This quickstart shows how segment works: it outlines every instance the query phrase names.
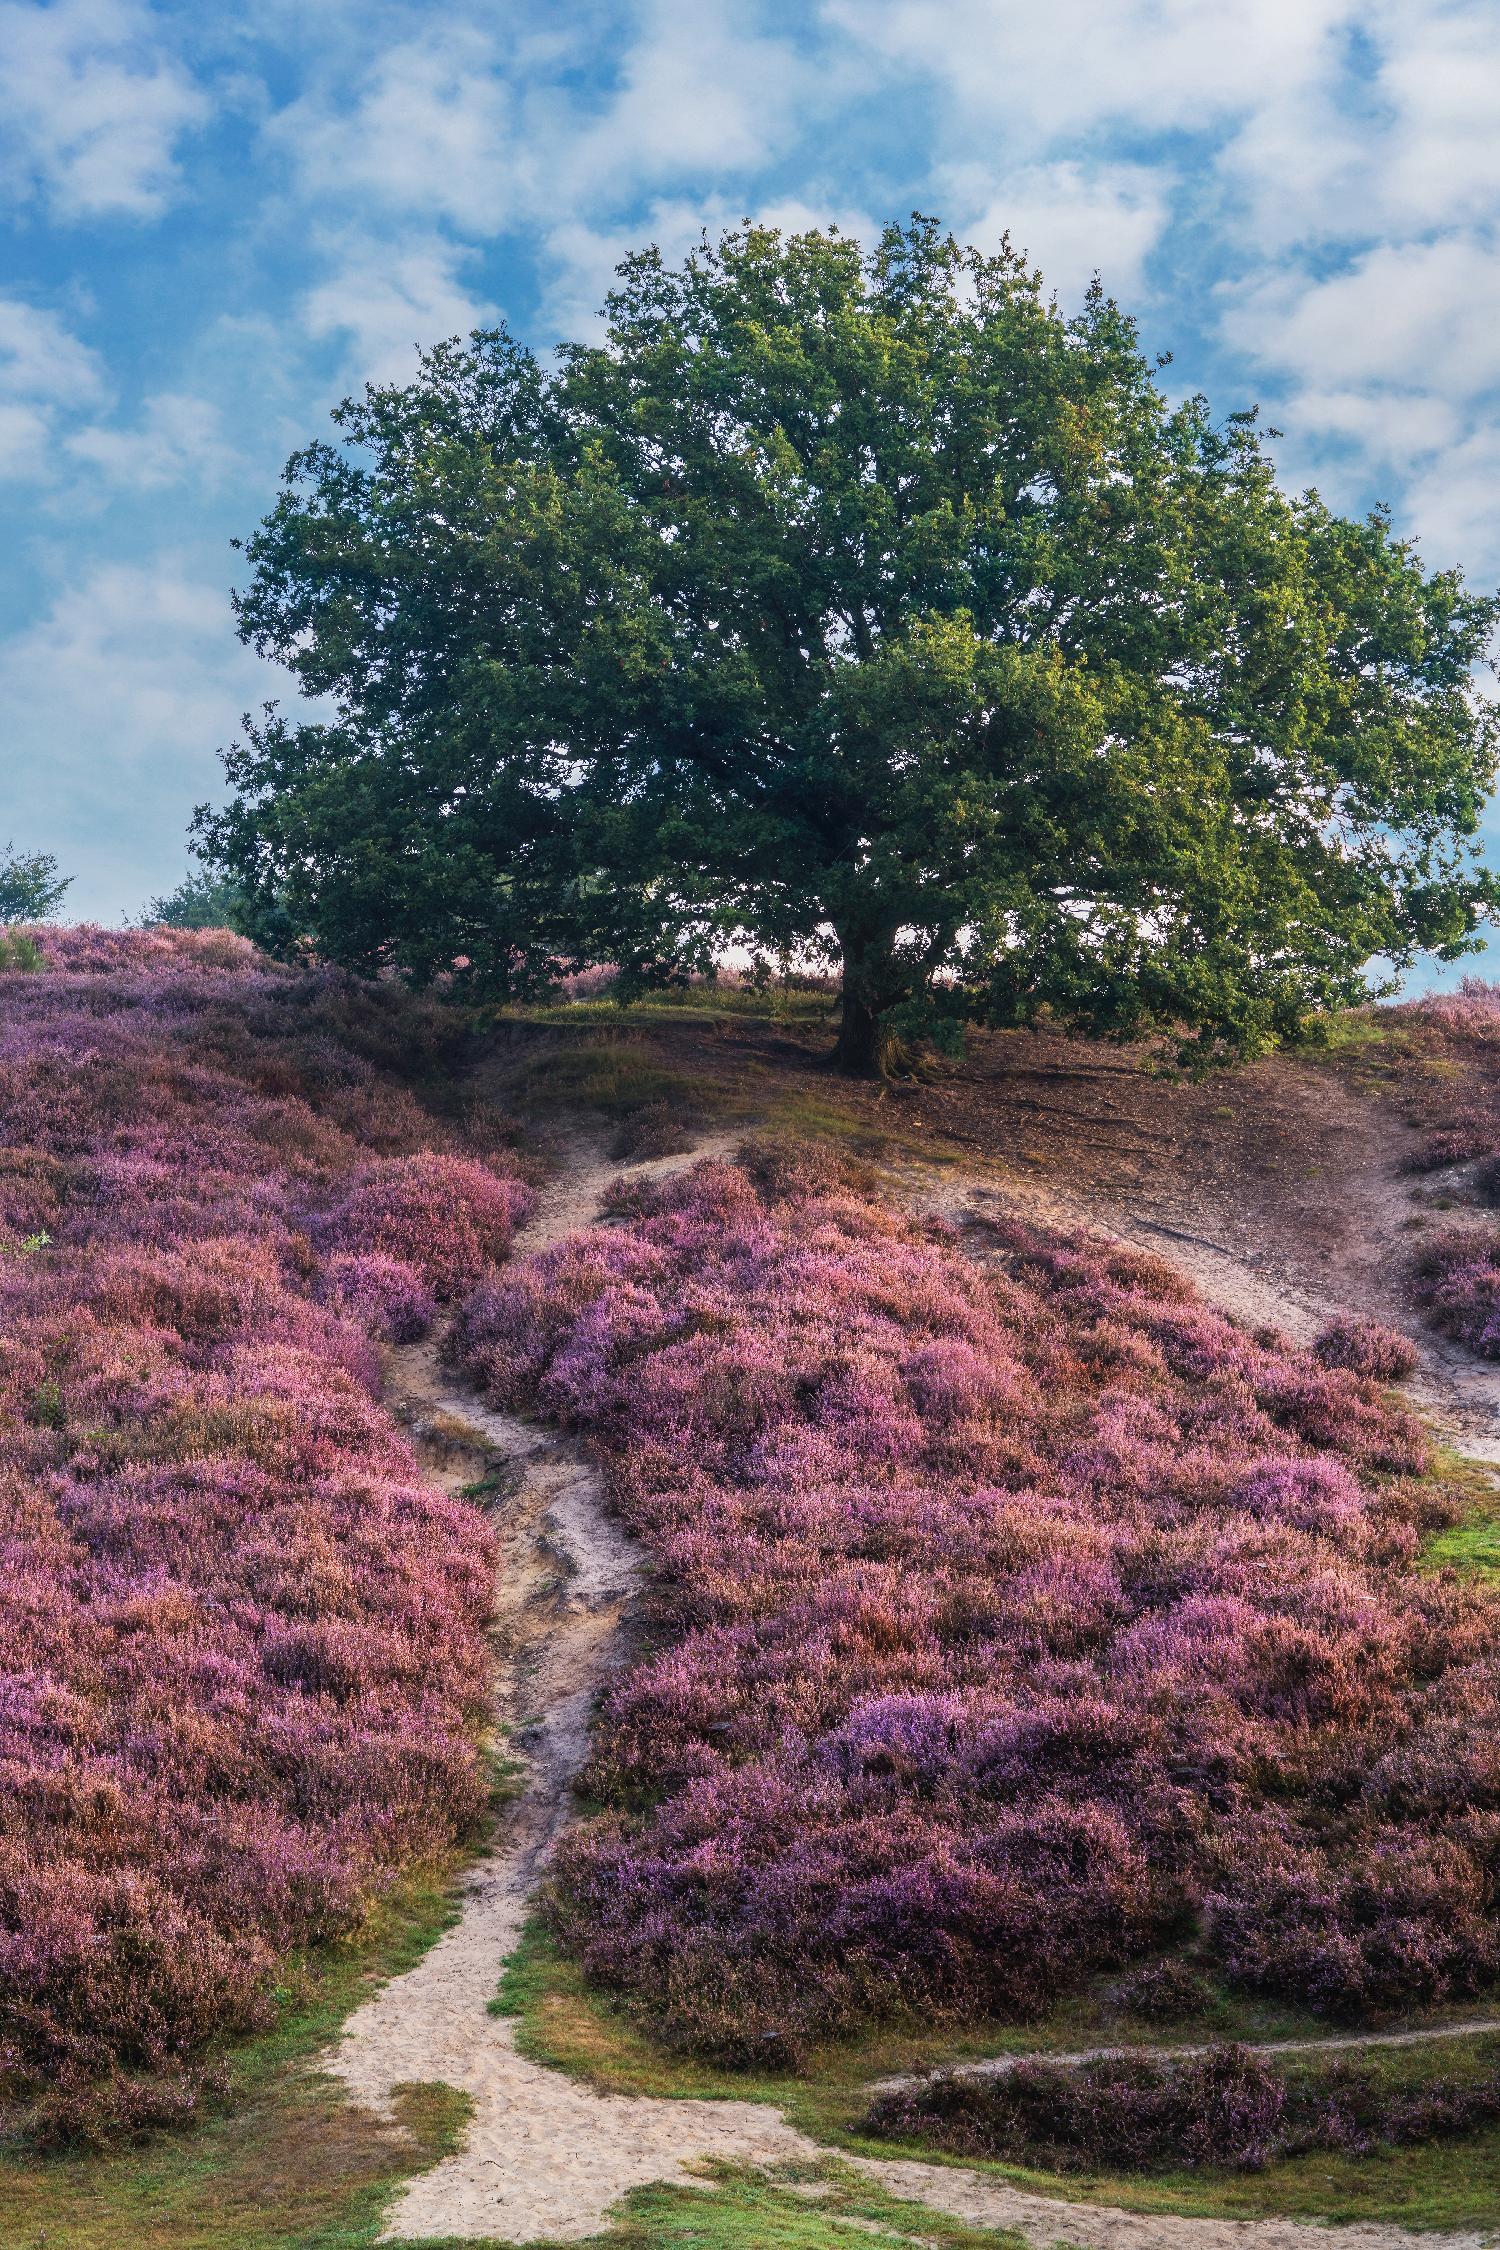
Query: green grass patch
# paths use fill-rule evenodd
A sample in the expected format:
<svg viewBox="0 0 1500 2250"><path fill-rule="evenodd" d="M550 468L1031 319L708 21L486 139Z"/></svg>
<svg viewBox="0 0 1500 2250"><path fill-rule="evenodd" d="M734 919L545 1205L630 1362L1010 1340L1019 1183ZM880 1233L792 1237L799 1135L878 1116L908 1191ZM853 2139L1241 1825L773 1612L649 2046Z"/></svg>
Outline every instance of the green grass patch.
<svg viewBox="0 0 1500 2250"><path fill-rule="evenodd" d="M1010 2230L975 2229L920 2204L893 2197L841 2165L820 2168L794 2183L785 2171L769 2179L735 2166L705 2166L705 2176L717 2182L712 2192L669 2187L639 2189L628 2196L612 2228L590 2240L600 2250L736 2250L850 2250L856 2243L886 2250L916 2242L952 2246L952 2250L1025 2250L1020 2237Z"/></svg>
<svg viewBox="0 0 1500 2250"><path fill-rule="evenodd" d="M1453 1568L1466 1575L1482 1578L1500 1576L1500 1487L1493 1466L1465 1457L1444 1446L1435 1447L1432 1477L1461 1494L1467 1504L1457 1521L1430 1534L1422 1545L1420 1564L1429 1569Z"/></svg>
<svg viewBox="0 0 1500 2250"><path fill-rule="evenodd" d="M1318 2153L1277 2163L1256 2174L1055 2175L963 2160L963 2168L991 2172L1035 2193L1143 2213L1246 2220L1279 2218L1336 2223L1382 2223L1437 2229L1493 2225L1500 2208L1500 2127L1471 2137L1417 2148L1381 2149L1364 2156ZM932 2152L901 2143L856 2143L865 2153L933 2159Z"/></svg>
<svg viewBox="0 0 1500 2250"><path fill-rule="evenodd" d="M703 1018L739 1019L776 1025L821 1026L832 1021L837 999L831 992L785 987L774 983L763 989L739 986L706 984L646 995L623 1006L604 995L596 998L509 1007L500 1012L499 1020L574 1027L595 1024L645 1027Z"/></svg>
<svg viewBox="0 0 1500 2250"><path fill-rule="evenodd" d="M585 1108L615 1119L648 1103L663 1100L684 1102L698 1095L698 1082L667 1066L641 1040L625 1037L594 1036L577 1041L546 1041L517 1057L506 1074L508 1093L528 1111Z"/></svg>
<svg viewBox="0 0 1500 2250"><path fill-rule="evenodd" d="M1487 1507L1482 1507L1456 1524L1432 1536L1423 1546L1422 1561L1433 1568L1452 1567L1469 1576L1500 1579L1500 1513L1493 1499Z"/></svg>
<svg viewBox="0 0 1500 2250"><path fill-rule="evenodd" d="M748 1115L751 1109L742 1080L747 1074L714 1054L711 1040L682 1067L647 1032L592 1029L563 1032L525 1027L500 1032L486 1071L486 1092L503 1110L541 1128L588 1121L615 1126L650 1105L665 1105L675 1115L705 1124Z"/></svg>

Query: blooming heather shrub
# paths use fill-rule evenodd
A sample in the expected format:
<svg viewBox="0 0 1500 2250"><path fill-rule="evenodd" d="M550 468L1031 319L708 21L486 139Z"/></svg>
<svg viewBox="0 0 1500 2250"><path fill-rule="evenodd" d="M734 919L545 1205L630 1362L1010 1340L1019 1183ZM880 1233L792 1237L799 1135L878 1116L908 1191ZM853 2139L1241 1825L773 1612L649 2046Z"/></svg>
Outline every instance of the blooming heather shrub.
<svg viewBox="0 0 1500 2250"><path fill-rule="evenodd" d="M515 1222L531 1207L532 1195L513 1167L504 1171L460 1155L427 1150L383 1158L362 1167L333 1206L314 1221L315 1239L354 1253L379 1255L406 1262L438 1296L449 1296L473 1285L485 1271L507 1255Z"/></svg>
<svg viewBox="0 0 1500 2250"><path fill-rule="evenodd" d="M1325 1366L1345 1369L1377 1382L1398 1382L1415 1371L1419 1356L1413 1342L1400 1331L1373 1320L1342 1315L1327 1325L1313 1345L1314 1356Z"/></svg>
<svg viewBox="0 0 1500 2250"><path fill-rule="evenodd" d="M1390 1011L1387 1019L1400 1027L1401 1039L1393 1052L1402 1090L1425 1134L1409 1162L1412 1171L1430 1171L1496 1155L1500 1144L1500 984L1466 976L1457 993L1429 995Z"/></svg>
<svg viewBox="0 0 1500 2250"><path fill-rule="evenodd" d="M1412 2086L1393 2085L1357 2061L1287 2066L1245 2047L1229 2045L1176 2061L1121 2056L1072 2067L1028 2061L998 2077L949 2072L878 2096L865 2119L866 2129L881 2137L930 2143L954 2154L1023 2163L1063 2172L1201 2168L1257 2170L1276 2159L1324 2150L1366 2155L1376 2147L1457 2137L1500 2119L1500 2068L1490 2062L1464 2078L1437 2077Z"/></svg>
<svg viewBox="0 0 1500 2250"><path fill-rule="evenodd" d="M433 1314L423 1276L381 1250L312 1251L308 1216L348 1208L384 1160L395 1163L409 1225L425 1183L439 1239L500 1248L511 1188L449 1147L383 1064L431 1035L429 1018L397 995L269 970L236 938L220 948L198 932L47 932L54 966L0 989L0 1240L0 1444L0 2103L54 2132L163 2121L191 2110L211 2042L268 2020L283 1955L346 1928L401 1863L445 1849L479 1815L491 1543L479 1514L429 1488L379 1398L375 1338L410 1333ZM27 1256L13 1247L45 1229L52 1247Z"/></svg>
<svg viewBox="0 0 1500 2250"><path fill-rule="evenodd" d="M557 998L564 1001L586 1001L606 997L618 981L620 971L612 964L594 964L557 978L554 989Z"/></svg>
<svg viewBox="0 0 1500 2250"><path fill-rule="evenodd" d="M1233 1327L1157 1261L1095 1244L998 1233L999 1270L985 1272L844 1183L829 1160L765 1152L617 1194L617 1223L560 1243L474 1293L454 1332L459 1357L500 1402L536 1406L593 1436L619 1508L656 1559L660 1631L611 1697L587 1782L605 1810L573 1829L558 1860L552 1911L593 1975L634 1996L667 2038L741 2060L795 2056L808 2040L908 2006L955 2017L1039 2011L1086 1975L1153 1957L1196 1923L1216 1973L1340 2010L1461 1994L1500 1971L1496 1604L1484 1591L1412 1568L1423 1531L1459 1506L1429 1475L1419 1425L1364 1379Z"/></svg>
<svg viewBox="0 0 1500 2250"><path fill-rule="evenodd" d="M877 2096L863 2123L877 2137L928 2142L953 2153L1024 2163L1066 2173L1094 2168L1128 2172L1173 2167L1257 2170L1283 2151L1287 2130L1287 2080L1267 2059L1242 2046L1225 2046L1175 2063L1114 2057L1075 2067L1027 2061L994 2078L948 2073Z"/></svg>
<svg viewBox="0 0 1500 2250"><path fill-rule="evenodd" d="M1425 1307L1435 1327L1486 1358L1500 1357L1500 1233L1492 1227L1471 1227L1444 1235L1425 1244L1413 1261L1413 1286L1419 1302Z"/></svg>
<svg viewBox="0 0 1500 2250"><path fill-rule="evenodd" d="M412 1342L427 1333L437 1315L437 1301L423 1276L412 1264L377 1253L337 1253L328 1259L324 1271L324 1292L328 1301L383 1341L398 1344Z"/></svg>
<svg viewBox="0 0 1500 2250"><path fill-rule="evenodd" d="M1136 2022L1171 2026L1207 2012L1215 1996L1206 1979L1185 1962L1169 1958L1141 1964L1116 1984L1109 1996L1110 2007L1117 2013Z"/></svg>
<svg viewBox="0 0 1500 2250"><path fill-rule="evenodd" d="M68 926L38 925L31 933L47 967L75 973L101 974L223 969L254 970L261 960L250 941L227 929L179 929L157 924L148 929L113 930L88 924Z"/></svg>

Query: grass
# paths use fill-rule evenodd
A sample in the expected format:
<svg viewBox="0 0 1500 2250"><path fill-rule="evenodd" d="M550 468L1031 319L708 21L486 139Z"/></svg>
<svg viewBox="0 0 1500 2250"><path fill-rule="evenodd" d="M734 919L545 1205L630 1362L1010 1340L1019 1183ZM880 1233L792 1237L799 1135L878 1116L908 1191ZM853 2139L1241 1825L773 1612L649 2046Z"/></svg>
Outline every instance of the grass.
<svg viewBox="0 0 1500 2250"><path fill-rule="evenodd" d="M828 995L696 988L622 1009L604 1000L505 1010L491 1018L497 1036L485 1072L485 1090L504 1110L540 1127L581 1115L614 1126L645 1106L659 1103L701 1127L769 1130L842 1146L855 1155L896 1163L916 1159L930 1166L976 1163L975 1152L899 1098L872 1101L872 1088L823 1074L825 1032L831 1040ZM740 1041L719 1044L714 1033L732 1026L773 1025L816 1036L801 1058L804 1068L788 1071Z"/></svg>
<svg viewBox="0 0 1500 2250"><path fill-rule="evenodd" d="M878 2077L1006 2051L1069 2050L1103 2041L1169 2045L1205 2038L1258 2040L1318 2035L1328 2028L1317 2020L1222 1998L1202 2020L1154 2031L1110 2017L1084 1996L1039 2025L995 2024L939 2033L913 2025L815 2053L800 2076L731 2072L663 2049L645 2037L623 2008L593 1988L534 1921L505 1971L494 2009L515 2016L519 2051L611 2092L673 2098L734 2098L771 2103L811 2138L871 2157L909 2156L936 2163L949 2161L923 2145L869 2140L859 2130L868 2084ZM1355 2157L1319 2155L1282 2162L1257 2175L1056 2175L997 2165L971 2165L1039 2193L1137 2210L1203 2216L1396 2220L1431 2227L1473 2224L1500 2212L1500 2127L1463 2140ZM1407 2079L1500 2063L1500 2037L1371 2052L1372 2067Z"/></svg>
<svg viewBox="0 0 1500 2250"><path fill-rule="evenodd" d="M705 2167L705 2174L718 2183L712 2193L669 2187L639 2189L626 2198L621 2213L607 2233L590 2239L602 2250L736 2250L850 2250L850 2245L891 2246L920 2242L970 2250L1024 2250L1020 2237L1010 2230L975 2229L918 2204L891 2196L836 2163L799 2183L764 2178L727 2166Z"/></svg>
<svg viewBox="0 0 1500 2250"><path fill-rule="evenodd" d="M1493 2224L1500 2209L1500 2127L1467 2138L1412 2148L1381 2149L1366 2157L1320 2153L1283 2161L1253 2174L1053 2175L1014 2167L965 2163L964 2168L994 2172L1021 2188L1078 2202L1156 2215L1243 2220L1294 2219L1338 2224L1383 2223L1441 2230ZM914 2144L858 2142L865 2153L942 2159Z"/></svg>
<svg viewBox="0 0 1500 2250"><path fill-rule="evenodd" d="M691 1018L730 1018L782 1025L825 1026L832 1021L837 999L831 991L782 986L774 982L762 990L724 984L703 984L645 996L625 1006L607 997L514 1006L498 1012L497 1020L559 1025L599 1024L648 1026Z"/></svg>
<svg viewBox="0 0 1500 2250"><path fill-rule="evenodd" d="M502 1089L508 1103L528 1114L584 1109L616 1120L650 1102L702 1100L700 1081L668 1067L639 1034L613 1034L572 1039L548 1038L529 1044L507 1061L501 1072Z"/></svg>
<svg viewBox="0 0 1500 2250"><path fill-rule="evenodd" d="M1467 1575L1489 1578L1500 1576L1500 1516L1492 1499L1488 1507L1479 1508L1459 1523L1433 1536L1423 1550L1423 1560L1434 1567L1452 1567Z"/></svg>
<svg viewBox="0 0 1500 2250"><path fill-rule="evenodd" d="M1493 1466L1466 1458L1445 1447L1437 1448L1433 1473L1467 1493L1471 1506L1458 1522L1433 1534L1423 1543L1421 1562L1430 1569L1453 1568L1462 1574L1487 1579L1500 1575L1500 1489Z"/></svg>

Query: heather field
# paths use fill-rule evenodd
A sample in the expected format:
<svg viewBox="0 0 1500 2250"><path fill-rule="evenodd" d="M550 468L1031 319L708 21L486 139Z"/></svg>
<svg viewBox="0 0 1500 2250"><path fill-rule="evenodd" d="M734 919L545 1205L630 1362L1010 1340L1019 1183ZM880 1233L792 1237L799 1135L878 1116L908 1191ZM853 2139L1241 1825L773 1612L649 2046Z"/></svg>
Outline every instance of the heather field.
<svg viewBox="0 0 1500 2250"><path fill-rule="evenodd" d="M387 2197L401 2146L294 2072L259 2126L236 2036L287 2021L306 1957L326 1959L348 2007L362 1972L343 1939L369 1929L410 1962L442 1922L441 1872L485 1819L499 1486L472 1502L435 1484L382 1396L382 1347L435 1335L457 1392L536 1419L593 1461L652 1569L543 1898L555 1944L685 2089L747 2087L835 2134L852 2130L880 2039L969 2054L997 2026L1109 2016L1173 2039L1230 2019L1381 2025L1452 2007L1483 2015L1500 1985L1500 1580L1433 1567L1475 1494L1446 1480L1425 1428L1386 1386L1412 1372L1410 1339L1363 1312L1326 1317L1310 1350L1223 1317L1155 1257L993 1214L966 1234L900 1211L884 1177L806 1137L768 1138L658 1178L607 1173L680 1147L716 1116L776 1115L772 1081L727 1086L717 997L679 1003L698 1116L645 1050L608 1049L599 1114L550 1109L564 1157L529 1256L510 1253L536 1198L487 1071L524 1078L506 1034L473 1076L473 1020L385 985L280 970L225 933L42 932L40 965L0 974L0 1488L8 1574L0 1729L0 2068L9 2121L49 2138L111 2142L99 2175L128 2183L130 2132L191 2119L210 2174L229 2148L247 2215L310 2132L309 2171L285 2201ZM871 2113L883 2133L1097 2182L1187 2161L1212 2184L1248 2164L1296 2209L1298 2164L1338 2161L1363 2212L1369 2151L1489 2149L1494 2055L1487 2043L1438 2071L1281 2069L1250 2054L1186 2069L1023 2070L986 2091L946 2080ZM93 2207L43 2168L15 2172L33 2228ZM1403 1091L1438 1027L1392 1020ZM786 1033L734 987L723 1015L757 1039ZM413 2126L412 2164L455 2142L447 2110ZM892 1154L853 1102L837 1138ZM1492 1004L1470 994L1446 1037L1468 1069L1468 1017ZM233 2057L234 2102L204 2102Z"/></svg>
<svg viewBox="0 0 1500 2250"><path fill-rule="evenodd" d="M0 1674L0 2085L43 2131L94 2132L192 2113L217 2042L273 2020L287 1956L351 1927L401 1868L439 1857L474 1829L488 1796L481 1750L494 1555L483 1515L427 1484L380 1398L378 1342L412 1336L502 1259L529 1192L504 1151L478 1157L424 1112L397 1076L438 1041L437 1017L382 990L276 971L227 933L82 931L42 932L43 968L0 976L0 1521L6 1583Z"/></svg>
<svg viewBox="0 0 1500 2250"><path fill-rule="evenodd" d="M1500 1976L1500 1678L1493 1593L1417 1566L1424 1539L1461 1505L1432 1474L1421 1427L1371 1379L1231 1325L1154 1259L1002 1227L986 1270L943 1234L899 1220L820 1158L765 1152L617 1196L616 1223L562 1243L475 1291L458 1323L457 1356L495 1399L569 1422L601 1449L616 1502L657 1562L655 1645L611 1697L587 1781L602 1809L573 1827L557 1866L550 1911L566 1943L669 2042L738 2063L785 2064L816 2040L910 2011L943 2021L1038 2014L1093 1975L1180 1954L1208 1980L1359 2022L1483 1994ZM1372 1339L1341 1335L1328 1356L1363 1358Z"/></svg>

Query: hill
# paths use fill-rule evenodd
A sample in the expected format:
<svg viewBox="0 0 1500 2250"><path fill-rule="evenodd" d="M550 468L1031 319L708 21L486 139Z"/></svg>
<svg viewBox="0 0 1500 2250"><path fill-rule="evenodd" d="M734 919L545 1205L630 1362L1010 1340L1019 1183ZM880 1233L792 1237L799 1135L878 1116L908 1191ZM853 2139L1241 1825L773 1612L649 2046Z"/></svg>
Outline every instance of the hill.
<svg viewBox="0 0 1500 2250"><path fill-rule="evenodd" d="M1500 1970L1492 1769L1497 1672L1488 1490L1441 1449L1487 1439L1482 1293L1492 998L1351 1018L1328 1050L1193 1084L1137 1054L1028 1034L975 1039L968 1062L927 1083L877 1092L829 1078L820 991L699 988L624 1016L600 993L499 1020L265 964L235 940L63 933L40 970L1 977L7 1491L21 1598L8 1603L6 2088L13 2132L99 2135L208 2107L177 2158L157 2152L162 2244L290 2244L309 2173L276 2154L312 2133L327 2242L364 2240L396 2178L411 2240L572 2234L696 2153L817 2167L832 2136L860 2162L832 2192L895 2239L1000 2224L1048 2240L1049 2205L997 2174L936 2172L859 2136L871 2078L906 2065L1112 2037L1162 2041L1486 2024ZM1473 2220L1500 2174L1482 2037L1447 2108L1428 2092L1416 2166L1346 2151L1333 2193L1279 2156L1259 2182L1084 2179L1085 2194L1216 2210ZM334 2064L375 2115L364 2122L294 2066L329 2030L307 2003L393 1963L362 1931L484 1828L488 1720L498 1701L517 1790L449 1937L353 2016ZM91 2244L135 2176L119 2153L67 2182L21 2150L5 2170L17 2228ZM413 2077L457 2087L473 2107L451 2153L396 2092ZM508 2018L485 2010L548 1856L547 1923L523 1941ZM746 2219L725 2189L724 2242L797 2240L778 2189ZM1389 1391L1394 1322L1421 1338L1412 1409ZM1452 2067L1449 2042L1390 2063L1412 2099ZM542 2059L636 2097L613 2109Z"/></svg>

